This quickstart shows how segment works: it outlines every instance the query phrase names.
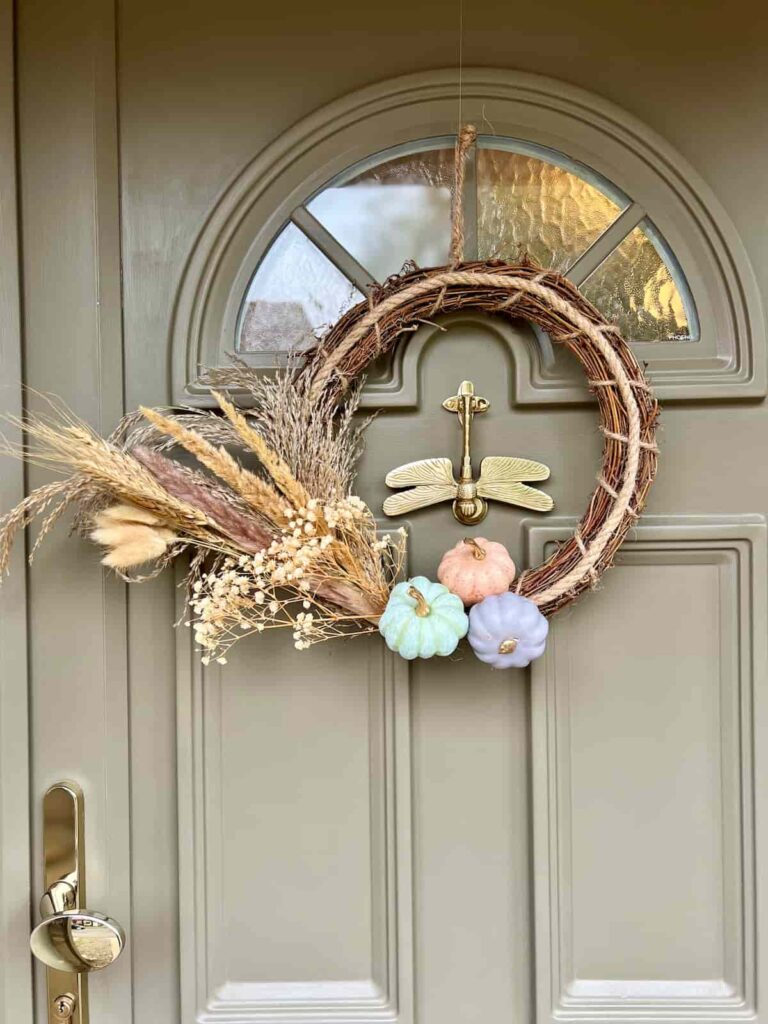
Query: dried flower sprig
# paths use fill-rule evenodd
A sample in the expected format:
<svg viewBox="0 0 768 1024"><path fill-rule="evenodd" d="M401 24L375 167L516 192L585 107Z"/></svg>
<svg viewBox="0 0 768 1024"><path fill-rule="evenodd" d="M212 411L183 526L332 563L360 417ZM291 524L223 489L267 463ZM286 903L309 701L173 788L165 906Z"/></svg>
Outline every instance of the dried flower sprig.
<svg viewBox="0 0 768 1024"><path fill-rule="evenodd" d="M389 535L378 538L369 509L355 496L322 508L315 499L310 499L309 508L299 510L283 532L266 551L237 559L223 558L214 566L203 570L192 584L190 600L196 641L204 653L203 660L225 662L228 649L242 636L276 628L292 628L295 647L302 651L313 644L344 635L374 632L392 585L401 572L405 550L405 531L401 529L395 543ZM350 588L356 589L342 561L349 544L339 539L341 535L366 535L378 579L378 600L367 605L358 602L357 609L348 609ZM335 523L333 529L318 535L316 522Z"/></svg>

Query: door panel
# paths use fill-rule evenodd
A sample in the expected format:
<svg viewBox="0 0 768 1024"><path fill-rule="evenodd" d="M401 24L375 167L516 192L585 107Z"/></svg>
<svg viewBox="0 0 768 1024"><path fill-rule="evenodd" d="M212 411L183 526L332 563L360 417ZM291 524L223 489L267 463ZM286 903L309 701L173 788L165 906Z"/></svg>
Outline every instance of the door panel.
<svg viewBox="0 0 768 1024"><path fill-rule="evenodd" d="M533 671L534 816L536 823L536 921L541 1014L566 1019L602 1019L606 1012L626 1017L651 1013L655 1019L755 1013L757 979L755 846L753 737L765 729L759 686L766 670L764 629L752 630L766 619L766 522L762 517L677 519L646 517L622 552L616 569L582 615L558 619L546 655ZM534 552L568 529L551 525L530 532Z"/></svg>
<svg viewBox="0 0 768 1024"><path fill-rule="evenodd" d="M247 1020L388 1019L412 1020L410 744L407 669L375 640L361 642L342 652L331 644L311 660L285 646L283 637L267 636L265 645L243 644L233 650L228 669L201 667L188 630L179 633L178 714L179 788L179 863L182 918L182 1006L187 1019L220 1020L231 1020L235 1011ZM278 668L264 674L265 686L254 687L254 657Z"/></svg>

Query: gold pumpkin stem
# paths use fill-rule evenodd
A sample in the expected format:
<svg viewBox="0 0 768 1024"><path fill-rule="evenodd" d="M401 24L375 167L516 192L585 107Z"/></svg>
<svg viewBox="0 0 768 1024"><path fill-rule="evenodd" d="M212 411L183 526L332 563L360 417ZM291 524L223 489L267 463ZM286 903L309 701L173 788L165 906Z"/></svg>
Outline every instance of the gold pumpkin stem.
<svg viewBox="0 0 768 1024"><path fill-rule="evenodd" d="M483 560L486 556L486 551L474 538L464 537L463 542L473 548L473 555L476 560Z"/></svg>
<svg viewBox="0 0 768 1024"><path fill-rule="evenodd" d="M410 586L408 590L408 594L412 599L416 601L416 614L420 617L427 617L430 613L430 607L423 595L416 587Z"/></svg>

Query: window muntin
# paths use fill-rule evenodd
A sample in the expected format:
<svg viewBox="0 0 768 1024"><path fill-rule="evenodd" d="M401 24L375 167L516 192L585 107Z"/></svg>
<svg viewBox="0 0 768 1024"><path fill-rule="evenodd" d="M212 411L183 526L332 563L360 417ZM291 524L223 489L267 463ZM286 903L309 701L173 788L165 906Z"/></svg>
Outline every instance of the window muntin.
<svg viewBox="0 0 768 1024"><path fill-rule="evenodd" d="M238 350L274 354L306 346L352 305L361 300L366 283L397 273L408 259L426 267L448 262L454 139L445 137L402 146L380 153L346 170L312 196L301 210L319 225L312 238L305 215L283 228L264 255L250 283L239 317ZM487 136L479 139L470 180L474 181L477 217L467 234L476 237L478 258L514 259L525 250L543 265L566 273L612 228L633 203L622 191L589 168L553 150L518 140ZM582 285L585 293L630 342L671 343L698 339L698 321L692 296L679 265L648 217L618 232L610 251Z"/></svg>

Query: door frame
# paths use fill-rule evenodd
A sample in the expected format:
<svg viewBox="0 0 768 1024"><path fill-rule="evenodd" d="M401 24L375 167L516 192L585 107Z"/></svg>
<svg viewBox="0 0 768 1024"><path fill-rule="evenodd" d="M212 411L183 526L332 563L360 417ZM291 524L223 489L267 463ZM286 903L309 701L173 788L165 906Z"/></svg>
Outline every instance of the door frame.
<svg viewBox="0 0 768 1024"><path fill-rule="evenodd" d="M101 434L108 435L124 413L116 31L115 3L90 0L69 9L41 2L0 2L16 19L2 35L2 44L15 50L11 109L15 109L17 246L3 257L15 265L18 279L16 354L5 376L22 383L16 407L36 411L45 409L44 395L53 393ZM91 1017L126 1024L132 1020L131 816L126 586L95 562L83 563L84 542L73 541L61 524L27 567L21 545L0 616L0 629L9 632L16 652L12 690L3 673L3 699L13 703L14 722L0 720L0 771L10 760L12 771L2 773L18 800L23 780L23 809L8 826L14 858L23 855L26 872L3 870L0 888L8 884L11 929L8 966L15 1000L5 1019L27 1024L45 1015L45 971L30 958L28 939L42 885L41 800L49 785L70 778L83 787L88 904L118 920L129 935L128 949L112 969L94 979L90 987ZM11 494L2 493L3 507L11 507L27 492L53 478L49 473L28 465ZM27 655L26 672L18 661L20 649ZM0 345L9 344L9 330L4 330Z"/></svg>
<svg viewBox="0 0 768 1024"><path fill-rule="evenodd" d="M31 959L28 949L31 909L30 864L29 716L28 712L27 607L24 542L20 539L11 556L9 574L0 587L0 789L0 891L0 1015L5 1021L31 1021L33 1012ZM14 416L22 415L22 391L21 316L16 162L17 154L15 39L15 14L12 0L0 0L0 378L3 382L3 407ZM24 498L25 475L22 463L7 459L0 475L0 509L8 510ZM13 441L15 432L3 427L3 432Z"/></svg>

